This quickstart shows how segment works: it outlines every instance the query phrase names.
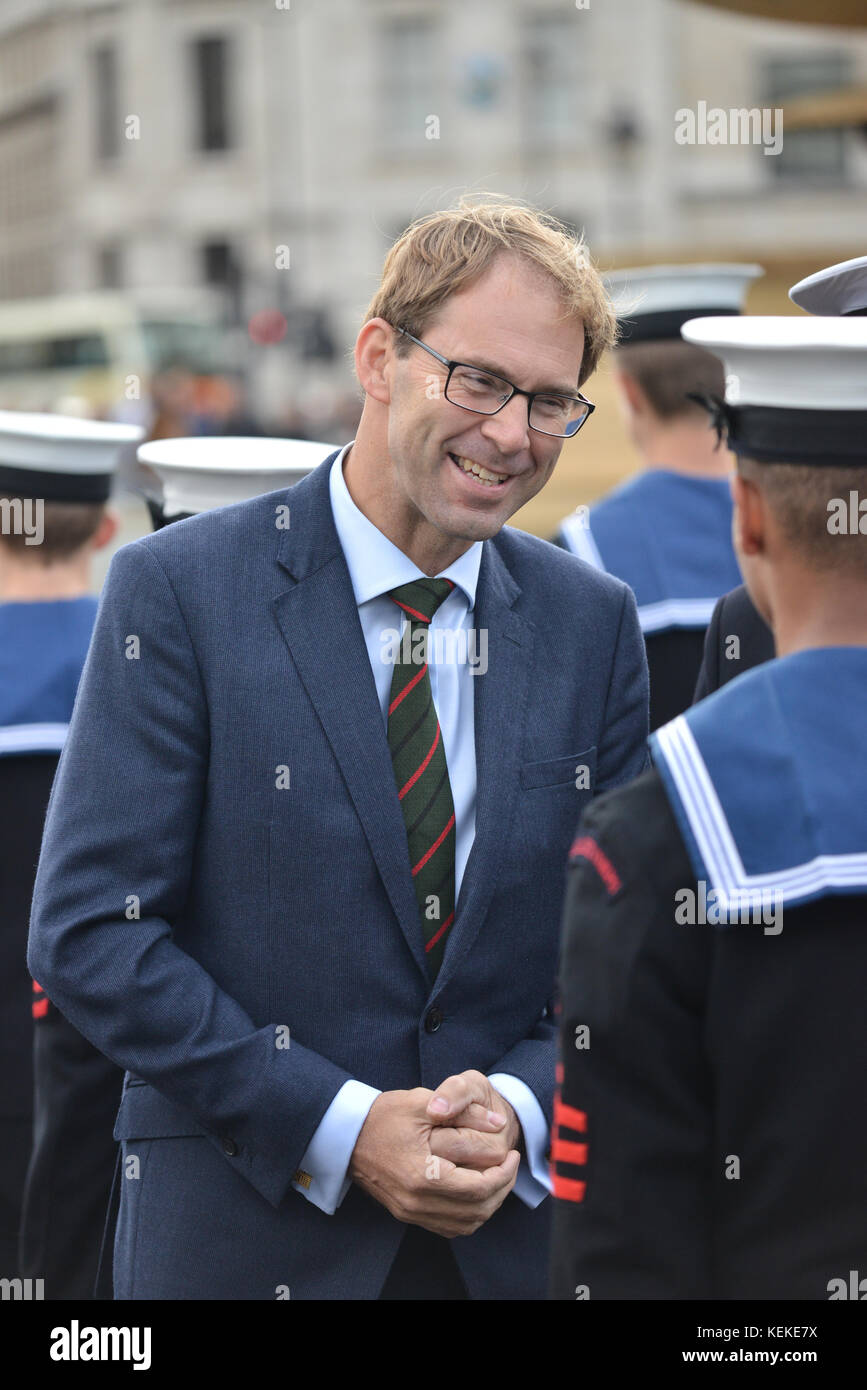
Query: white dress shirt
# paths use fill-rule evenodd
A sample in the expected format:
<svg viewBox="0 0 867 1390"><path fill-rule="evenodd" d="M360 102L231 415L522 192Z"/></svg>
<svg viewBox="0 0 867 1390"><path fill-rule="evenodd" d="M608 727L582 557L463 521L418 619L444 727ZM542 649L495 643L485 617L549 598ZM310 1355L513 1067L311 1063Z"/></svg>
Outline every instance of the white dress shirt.
<svg viewBox="0 0 867 1390"><path fill-rule="evenodd" d="M474 839L476 781L473 659L481 654L472 637L472 616L482 552L482 542L476 542L438 577L452 580L455 587L433 615L429 632L429 667L432 695L443 739L456 819L455 868L455 903ZM425 576L354 504L344 480L343 463L351 443L343 449L330 470L330 495L333 517L349 571L385 725L394 663L394 644L405 625L406 616L388 596L389 590ZM347 1173L357 1138L369 1110L380 1090L352 1079L341 1087L316 1129L299 1167L304 1181L294 1181L295 1188L327 1214L334 1214L351 1185ZM492 1085L513 1107L523 1130L525 1150L514 1191L528 1206L536 1207L550 1191L547 1159L548 1135L544 1114L532 1090L518 1077L499 1072L488 1077ZM438 644L436 631L450 634ZM504 988L508 988L507 974L504 970Z"/></svg>

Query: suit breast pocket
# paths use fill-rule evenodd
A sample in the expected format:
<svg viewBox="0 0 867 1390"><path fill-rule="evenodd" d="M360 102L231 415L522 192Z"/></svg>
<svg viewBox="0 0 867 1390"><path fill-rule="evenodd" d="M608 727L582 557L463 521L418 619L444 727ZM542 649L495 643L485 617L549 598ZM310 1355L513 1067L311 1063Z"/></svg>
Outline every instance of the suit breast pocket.
<svg viewBox="0 0 867 1390"><path fill-rule="evenodd" d="M551 791L570 788L578 793L592 794L595 786L596 764L596 747L592 746L584 751L547 760L525 764L520 768L520 786L525 791Z"/></svg>

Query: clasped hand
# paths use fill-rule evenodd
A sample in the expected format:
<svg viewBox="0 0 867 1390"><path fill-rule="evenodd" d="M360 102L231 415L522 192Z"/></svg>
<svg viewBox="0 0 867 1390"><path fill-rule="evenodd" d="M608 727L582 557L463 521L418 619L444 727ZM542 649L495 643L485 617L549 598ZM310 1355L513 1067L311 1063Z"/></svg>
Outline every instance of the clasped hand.
<svg viewBox="0 0 867 1390"><path fill-rule="evenodd" d="M362 1127L350 1163L349 1176L401 1221L419 1226L448 1238L472 1234L499 1208L514 1185L520 1162L520 1126L513 1109L481 1072L469 1071L448 1078L433 1092L425 1088L384 1092L374 1101Z"/></svg>

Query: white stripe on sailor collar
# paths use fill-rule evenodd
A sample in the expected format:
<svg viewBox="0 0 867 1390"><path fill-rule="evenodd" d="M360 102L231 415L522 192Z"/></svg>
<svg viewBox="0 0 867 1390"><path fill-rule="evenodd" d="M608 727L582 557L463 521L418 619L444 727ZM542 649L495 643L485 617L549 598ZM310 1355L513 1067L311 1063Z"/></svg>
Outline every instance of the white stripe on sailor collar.
<svg viewBox="0 0 867 1390"><path fill-rule="evenodd" d="M569 550L579 558L605 572L606 567L588 525L584 523L579 512L574 512L565 518L561 524L561 533L566 541Z"/></svg>
<svg viewBox="0 0 867 1390"><path fill-rule="evenodd" d="M650 633L670 628L698 629L707 627L712 616L717 600L716 598L698 598L664 600L650 604L638 606L639 623L643 632Z"/></svg>
<svg viewBox="0 0 867 1390"><path fill-rule="evenodd" d="M0 727L0 754L24 754L38 752L61 751L69 727L68 723L33 723Z"/></svg>
<svg viewBox="0 0 867 1390"><path fill-rule="evenodd" d="M867 852L841 855L821 855L801 864L771 873L747 874L730 827L693 734L684 715L679 717L656 731L657 744L672 777L711 885L717 891L721 908L753 905L759 900L766 901L770 890L790 905L814 895L823 888L867 888Z"/></svg>

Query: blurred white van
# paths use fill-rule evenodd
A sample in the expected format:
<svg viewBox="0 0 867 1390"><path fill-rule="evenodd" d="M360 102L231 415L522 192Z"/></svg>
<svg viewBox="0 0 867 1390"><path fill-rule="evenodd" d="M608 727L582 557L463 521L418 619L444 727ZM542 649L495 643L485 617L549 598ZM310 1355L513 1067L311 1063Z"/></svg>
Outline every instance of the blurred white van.
<svg viewBox="0 0 867 1390"><path fill-rule="evenodd" d="M0 408L34 411L62 410L105 418L135 418L135 401L147 395L148 379L154 371L179 363L202 375L231 369L235 337L222 328L223 300L217 293L209 290L156 290L131 293L106 291L0 302Z"/></svg>

